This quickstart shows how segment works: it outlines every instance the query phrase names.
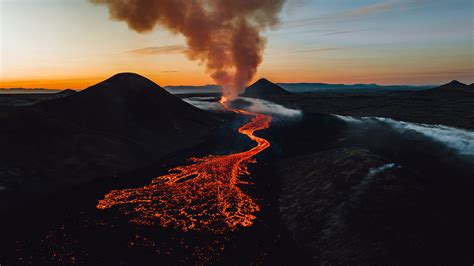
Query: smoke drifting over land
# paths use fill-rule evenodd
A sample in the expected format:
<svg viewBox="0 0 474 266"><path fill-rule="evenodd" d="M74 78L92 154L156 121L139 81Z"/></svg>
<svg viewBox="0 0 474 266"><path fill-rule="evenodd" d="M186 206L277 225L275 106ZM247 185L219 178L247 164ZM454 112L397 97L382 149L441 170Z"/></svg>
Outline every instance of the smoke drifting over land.
<svg viewBox="0 0 474 266"><path fill-rule="evenodd" d="M434 125L399 121L388 118L376 117L365 117L357 118L349 116L335 115L339 118L349 123L358 124L366 123L364 125L366 126L370 123L374 124L387 125L393 128L403 134L414 134L412 133L420 134L437 142L443 144L457 152L459 155L474 157L474 132L468 130L450 127L443 125Z"/></svg>
<svg viewBox="0 0 474 266"><path fill-rule="evenodd" d="M262 61L262 56L266 39L261 35L261 31L278 24L277 16L283 5L284 0L250 0L246 1L222 0L88 0L93 3L107 6L112 19L126 22L130 28L138 32L145 32L153 30L157 26L162 26L175 33L181 34L186 38L187 46L186 54L190 60L198 60L205 63L207 69L213 79L224 88L224 95L229 99L235 99L252 79L256 73L257 68Z"/></svg>
<svg viewBox="0 0 474 266"><path fill-rule="evenodd" d="M249 104L242 108L248 111L253 112L271 115L274 119L279 120L297 119L301 118L303 114L300 110L290 109L279 104L268 101L261 99L257 99L245 97L240 97L239 100L241 100L247 104ZM216 101L214 97L191 97L183 100L196 107L204 110L219 111L223 111L222 105Z"/></svg>

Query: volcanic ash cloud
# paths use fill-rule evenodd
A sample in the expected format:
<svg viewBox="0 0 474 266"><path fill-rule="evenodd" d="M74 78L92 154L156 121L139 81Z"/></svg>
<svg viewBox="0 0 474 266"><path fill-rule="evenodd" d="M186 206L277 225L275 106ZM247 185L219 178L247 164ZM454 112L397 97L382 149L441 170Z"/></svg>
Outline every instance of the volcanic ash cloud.
<svg viewBox="0 0 474 266"><path fill-rule="evenodd" d="M198 60L204 63L210 75L223 89L224 96L229 99L235 99L253 78L262 59L263 52L266 40L261 34L263 30L275 26L278 22L278 14L285 0L249 0L243 1L229 0L96 0L88 0L93 3L107 6L112 19L126 22L130 28L138 32L150 32L158 26L164 27L174 33L181 34L185 37L187 45L186 56L192 60Z"/></svg>

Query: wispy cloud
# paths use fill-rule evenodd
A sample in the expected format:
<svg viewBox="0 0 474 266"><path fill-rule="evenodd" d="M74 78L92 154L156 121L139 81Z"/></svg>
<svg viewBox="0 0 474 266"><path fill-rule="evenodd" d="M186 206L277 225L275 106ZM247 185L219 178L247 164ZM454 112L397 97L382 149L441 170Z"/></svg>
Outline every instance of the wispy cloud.
<svg viewBox="0 0 474 266"><path fill-rule="evenodd" d="M337 50L341 50L344 48L340 48L330 47L328 48L318 48L312 49L298 50L294 52L297 53L306 53L321 52L325 52Z"/></svg>
<svg viewBox="0 0 474 266"><path fill-rule="evenodd" d="M346 30L344 31L338 31L326 33L323 35L335 35L346 34L351 33L354 31Z"/></svg>
<svg viewBox="0 0 474 266"><path fill-rule="evenodd" d="M367 16L379 13L386 12L393 10L410 8L420 4L420 3L427 2L427 0L386 0L381 2L354 9L340 14L339 15L345 18Z"/></svg>
<svg viewBox="0 0 474 266"><path fill-rule="evenodd" d="M176 73L180 71L177 70L164 70L159 72L163 73Z"/></svg>
<svg viewBox="0 0 474 266"><path fill-rule="evenodd" d="M414 8L421 6L426 3L432 2L434 0L384 0L376 3L360 7L355 8L347 11L330 14L317 17L301 19L283 22L283 27L290 28L299 27L303 27L308 26L314 24L331 22L332 21L339 21L365 17L378 14L392 11L409 9Z"/></svg>
<svg viewBox="0 0 474 266"><path fill-rule="evenodd" d="M181 45L167 45L163 46L157 46L147 47L139 49L128 51L128 53L129 53L137 55L154 55L171 54L182 53L186 48L185 46Z"/></svg>

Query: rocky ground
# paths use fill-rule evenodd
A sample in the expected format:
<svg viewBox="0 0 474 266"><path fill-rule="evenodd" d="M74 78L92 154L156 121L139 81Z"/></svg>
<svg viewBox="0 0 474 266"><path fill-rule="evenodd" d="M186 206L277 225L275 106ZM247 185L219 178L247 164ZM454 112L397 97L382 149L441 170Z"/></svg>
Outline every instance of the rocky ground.
<svg viewBox="0 0 474 266"><path fill-rule="evenodd" d="M468 234L473 216L466 211L470 198L468 190L460 188L460 184L468 184L472 186L472 182L463 181L459 176L434 176L430 179L417 173L417 169L408 167L360 148L339 148L304 156L279 161L275 164L282 181L282 194L280 203L281 217L298 243L311 255L313 263L317 265L434 265L444 264L459 265L471 261L469 246L472 239ZM453 184L446 184L447 179Z"/></svg>
<svg viewBox="0 0 474 266"><path fill-rule="evenodd" d="M252 143L234 131L248 118L218 112L200 116L201 111L191 108L192 115L179 114L172 120L158 98L149 100L134 96L144 91L135 85L131 96L124 87L113 93L102 91L98 100L89 101L88 94L96 95L92 89L87 94L66 101L29 106L3 105L0 114L0 143L3 149L0 153L0 199L4 209L0 245L0 263L45 265L78 264L142 265L171 264L251 264L350 265L467 265L474 260L471 252L473 215L470 210L474 202L472 192L474 171L472 157L464 156L420 134L405 134L385 126L366 124L352 124L332 115L377 116L412 122L440 124L473 130L474 100L470 91L442 90L423 92L399 92L371 94L265 94L263 98L304 111L300 119L276 119L270 128L256 134L270 140L271 148L257 157L258 163L251 166L252 185L243 185L244 190L256 198L262 207L254 226L223 236L217 236L183 233L161 228L137 226L129 223L118 211L98 211L94 205L111 189L144 186L153 177L164 173L173 166L182 164L186 158L211 154L225 154L250 147ZM144 141L149 134L164 129L155 125L165 125L163 139L165 143ZM121 115L105 128L98 122L118 111ZM154 108L159 111L141 119L122 114L148 112ZM137 77L127 75L120 77L119 87ZM204 120L226 121L222 125L201 123L202 116ZM114 88L115 80L102 84L99 88ZM185 142L179 132L189 132ZM90 106L93 110L78 110L84 106ZM167 103L177 99L165 96ZM103 100L114 105L102 105ZM268 87L257 84L252 88ZM149 84L145 79L138 84Z"/></svg>
<svg viewBox="0 0 474 266"><path fill-rule="evenodd" d="M0 198L0 212L13 208L18 202L26 201L96 179L113 177L148 165L174 152L185 150L204 142L209 135L222 123L221 118L187 104L145 78L135 74L123 73L80 92L66 91L53 94L0 94L0 120L0 185L3 189Z"/></svg>
<svg viewBox="0 0 474 266"><path fill-rule="evenodd" d="M355 116L371 116L386 117L403 121L434 124L442 124L454 127L469 129L474 129L474 92L453 92L441 93L419 92L395 92L382 94L344 94L322 93L313 93L295 94L284 96L274 96L268 97L268 99L285 105L292 108L297 108L309 113L322 113L337 114Z"/></svg>

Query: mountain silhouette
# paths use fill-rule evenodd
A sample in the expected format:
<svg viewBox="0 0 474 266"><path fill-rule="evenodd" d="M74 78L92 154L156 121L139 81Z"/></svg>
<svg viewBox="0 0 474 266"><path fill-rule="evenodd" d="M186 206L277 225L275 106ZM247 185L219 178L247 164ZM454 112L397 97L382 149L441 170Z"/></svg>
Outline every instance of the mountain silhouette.
<svg viewBox="0 0 474 266"><path fill-rule="evenodd" d="M171 94L150 80L137 74L129 73L121 73L88 88L64 98L40 103L36 106L42 110L55 114L81 127L107 133L113 135L125 137L134 141L149 149L161 149L175 146L177 141L182 143L199 138L208 133L211 128L216 125L217 119L209 113L194 107Z"/></svg>
<svg viewBox="0 0 474 266"><path fill-rule="evenodd" d="M287 95L292 94L281 87L271 82L264 78L262 78L253 84L249 86L241 96L245 97L258 98L265 98L271 96L276 96Z"/></svg>
<svg viewBox="0 0 474 266"><path fill-rule="evenodd" d="M62 96L60 97L65 97L76 93L76 91L71 89L67 89L63 90L55 94Z"/></svg>
<svg viewBox="0 0 474 266"><path fill-rule="evenodd" d="M469 86L456 80L454 80L446 84L442 85L438 87L436 88L438 89L463 89Z"/></svg>
<svg viewBox="0 0 474 266"><path fill-rule="evenodd" d="M0 176L7 184L20 183L24 185L16 187L9 186L13 196L0 203L0 211L27 196L33 198L45 193L72 187L96 178L114 176L147 166L172 153L187 149L205 141L220 122L212 114L192 106L172 95L151 81L136 74L122 73L79 92L69 90L54 94L47 94L48 98L34 105L16 106L5 106L0 114L0 148ZM4 169L15 169L11 174Z"/></svg>
<svg viewBox="0 0 474 266"><path fill-rule="evenodd" d="M443 85L421 92L421 94L432 95L445 96L456 97L460 96L465 97L474 97L474 93L473 95L474 90L471 85L467 85L456 80L455 80Z"/></svg>

